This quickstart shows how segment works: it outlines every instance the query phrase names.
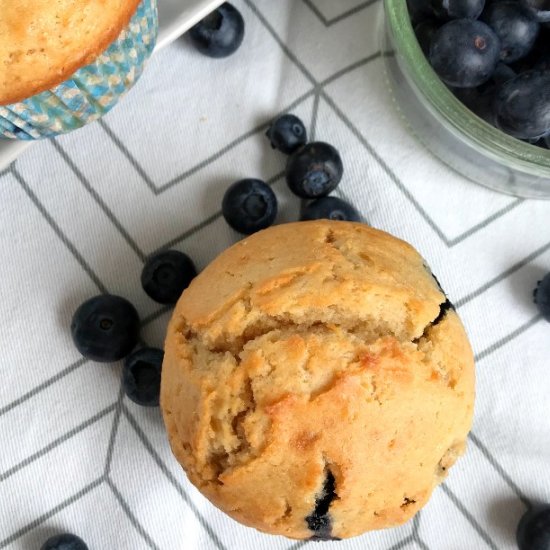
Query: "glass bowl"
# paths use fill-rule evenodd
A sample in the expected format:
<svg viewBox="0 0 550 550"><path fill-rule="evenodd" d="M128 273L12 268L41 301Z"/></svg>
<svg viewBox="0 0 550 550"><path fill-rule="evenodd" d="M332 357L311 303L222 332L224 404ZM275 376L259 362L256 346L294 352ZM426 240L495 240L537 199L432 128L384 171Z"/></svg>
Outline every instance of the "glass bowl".
<svg viewBox="0 0 550 550"><path fill-rule="evenodd" d="M445 163L461 174L478 183L501 192L527 198L550 199L550 151L513 138L485 122L462 104L447 88L434 72L419 46L411 24L405 0L384 0L385 22L383 36L383 48L387 78L398 108L412 131L424 145Z"/></svg>

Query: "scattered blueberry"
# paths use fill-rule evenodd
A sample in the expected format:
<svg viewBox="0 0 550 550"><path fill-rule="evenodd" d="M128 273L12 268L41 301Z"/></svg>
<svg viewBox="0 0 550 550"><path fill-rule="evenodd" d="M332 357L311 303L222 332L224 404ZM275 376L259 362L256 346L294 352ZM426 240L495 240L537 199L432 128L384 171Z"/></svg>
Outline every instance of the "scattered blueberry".
<svg viewBox="0 0 550 550"><path fill-rule="evenodd" d="M327 195L337 187L343 175L343 164L339 153L332 145L322 142L311 142L298 150L288 158L286 169L286 179L291 192L302 198L316 198Z"/></svg>
<svg viewBox="0 0 550 550"><path fill-rule="evenodd" d="M201 53L213 58L224 58L234 53L240 46L244 38L245 24L241 14L231 3L224 3L189 30L189 36L192 42Z"/></svg>
<svg viewBox="0 0 550 550"><path fill-rule="evenodd" d="M327 196L309 202L303 209L300 220L304 221L309 220L325 219L345 221L360 221L360 214L351 204L337 197Z"/></svg>
<svg viewBox="0 0 550 550"><path fill-rule="evenodd" d="M550 272L542 280L538 282L536 287L533 293L534 301L543 317L550 322Z"/></svg>
<svg viewBox="0 0 550 550"><path fill-rule="evenodd" d="M40 550L88 550L88 547L81 538L73 534L66 533L51 537L43 544Z"/></svg>
<svg viewBox="0 0 550 550"><path fill-rule="evenodd" d="M533 70L525 72L506 82L499 87L494 103L495 121L497 127L512 136L523 139L535 139L546 135L550 128L550 72Z"/></svg>
<svg viewBox="0 0 550 550"><path fill-rule="evenodd" d="M485 0L431 0L432 9L437 18L446 20L455 19L461 19L465 18L472 19L477 19L482 12L485 4Z"/></svg>
<svg viewBox="0 0 550 550"><path fill-rule="evenodd" d="M154 348L142 348L132 353L125 359L123 373L123 384L124 390L129 399L141 406L155 407L159 405L161 374L162 364L164 356L164 352L160 349Z"/></svg>
<svg viewBox="0 0 550 550"><path fill-rule="evenodd" d="M523 515L518 525L517 530L516 537L519 550L550 550L550 505L544 505L531 508Z"/></svg>
<svg viewBox="0 0 550 550"><path fill-rule="evenodd" d="M452 20L445 24L437 31L432 40L429 57L432 66L442 80L450 86L459 88L479 86L490 79L499 60L500 50L500 41L494 32L484 22L466 19Z"/></svg>
<svg viewBox="0 0 550 550"><path fill-rule="evenodd" d="M525 56L531 51L537 37L539 30L539 24L532 16L529 11L515 0L505 0L491 3L482 15L482 20L490 26L499 38L501 46L500 59L506 63L510 63L516 61Z"/></svg>
<svg viewBox="0 0 550 550"><path fill-rule="evenodd" d="M520 0L522 4L526 7L537 20L541 22L550 22L550 0Z"/></svg>
<svg viewBox="0 0 550 550"><path fill-rule="evenodd" d="M71 334L76 347L83 356L94 361L103 362L111 362L120 360L130 353L138 342L140 323L138 313L132 304L122 297L111 295L99 295L84 302L74 313L71 324Z"/></svg>
<svg viewBox="0 0 550 550"><path fill-rule="evenodd" d="M307 131L302 121L294 115L290 114L284 114L275 119L271 124L266 133L270 141L272 148L277 149L286 154L291 154L307 142Z"/></svg>
<svg viewBox="0 0 550 550"><path fill-rule="evenodd" d="M426 19L421 22L415 26L414 31L420 46L425 55L428 56L429 54L431 42L434 36L440 25L440 23L432 19Z"/></svg>
<svg viewBox="0 0 550 550"><path fill-rule="evenodd" d="M263 181L256 179L243 179L233 184L226 190L222 204L222 213L228 224L235 230L245 234L251 234L259 230L264 229L272 225L277 214L277 199L271 188Z"/></svg>
<svg viewBox="0 0 550 550"><path fill-rule="evenodd" d="M159 252L148 258L144 266L141 276L141 283L144 290L152 299L162 304L172 304L176 303L182 293L189 285L192 280L197 274L196 269L191 259L185 254L181 252L173 250L168 250Z"/></svg>

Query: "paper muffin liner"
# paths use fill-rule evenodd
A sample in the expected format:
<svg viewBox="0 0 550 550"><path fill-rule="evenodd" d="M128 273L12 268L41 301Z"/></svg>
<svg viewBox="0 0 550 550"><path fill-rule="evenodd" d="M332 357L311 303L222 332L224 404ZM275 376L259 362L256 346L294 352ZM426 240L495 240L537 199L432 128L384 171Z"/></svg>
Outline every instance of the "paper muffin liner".
<svg viewBox="0 0 550 550"><path fill-rule="evenodd" d="M157 39L158 24L157 0L142 0L130 22L106 51L99 55L94 62L81 68L73 74L71 78L52 88L19 102L0 107L0 138L31 140L52 137L77 129L99 118L110 110L125 93L134 85L141 75L145 63L153 51Z"/></svg>

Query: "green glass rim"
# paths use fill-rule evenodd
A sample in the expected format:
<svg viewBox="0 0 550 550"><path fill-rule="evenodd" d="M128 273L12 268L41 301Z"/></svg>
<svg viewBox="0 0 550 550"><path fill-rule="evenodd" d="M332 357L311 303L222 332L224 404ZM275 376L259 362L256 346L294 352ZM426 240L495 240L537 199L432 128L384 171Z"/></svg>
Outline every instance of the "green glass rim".
<svg viewBox="0 0 550 550"><path fill-rule="evenodd" d="M418 43L410 20L406 0L384 0L387 29L391 34L398 62L402 61L401 68L425 101L424 102L443 124L457 135L498 162L506 164L515 169L519 168L534 175L545 178L550 178L550 151L512 137L492 126L477 116L460 102L439 78L427 60Z"/></svg>

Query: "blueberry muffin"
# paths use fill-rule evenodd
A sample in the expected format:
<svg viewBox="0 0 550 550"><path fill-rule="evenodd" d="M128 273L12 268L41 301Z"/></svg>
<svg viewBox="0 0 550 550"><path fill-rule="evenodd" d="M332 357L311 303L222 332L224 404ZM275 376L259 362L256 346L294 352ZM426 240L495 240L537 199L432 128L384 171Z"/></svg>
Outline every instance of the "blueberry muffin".
<svg viewBox="0 0 550 550"><path fill-rule="evenodd" d="M425 503L465 447L466 438L471 425L474 399L474 363L471 349L461 321L419 254L407 243L357 222L310 221L276 226L242 240L221 254L196 278L180 298L168 328L161 388L161 406L172 449L193 484L212 502L236 520L262 531L297 539L338 539L400 524L410 519Z"/></svg>
<svg viewBox="0 0 550 550"><path fill-rule="evenodd" d="M106 113L139 78L145 62L154 48L158 27L156 0L0 0L0 138L34 139L54 136L80 127Z"/></svg>

